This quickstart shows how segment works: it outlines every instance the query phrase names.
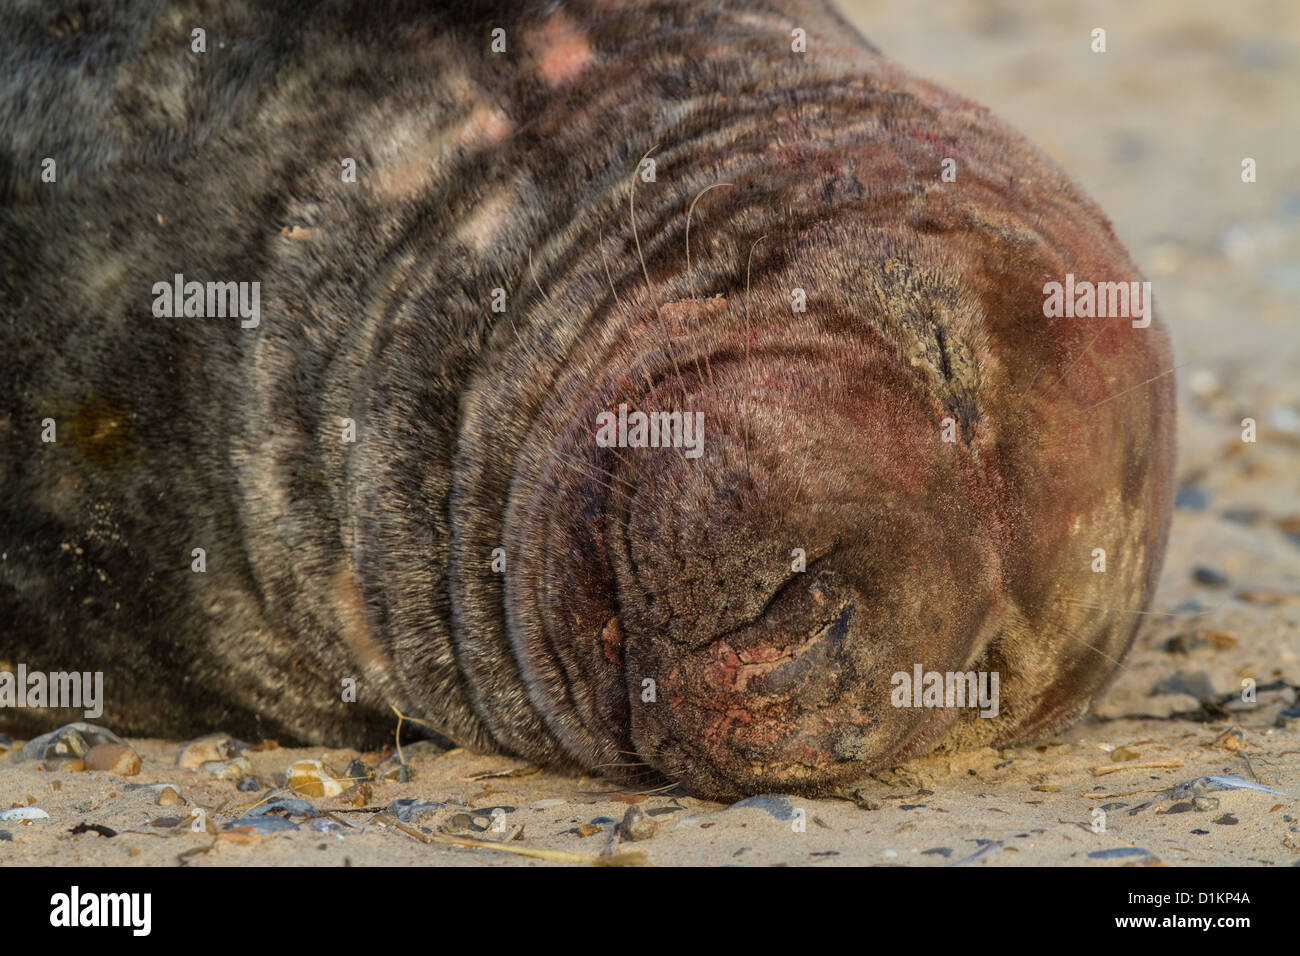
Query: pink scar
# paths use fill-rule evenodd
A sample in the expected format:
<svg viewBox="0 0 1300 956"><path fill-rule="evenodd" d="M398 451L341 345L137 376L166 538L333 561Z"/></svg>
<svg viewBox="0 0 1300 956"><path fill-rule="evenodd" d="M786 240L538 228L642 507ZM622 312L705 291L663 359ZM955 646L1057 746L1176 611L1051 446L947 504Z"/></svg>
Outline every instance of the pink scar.
<svg viewBox="0 0 1300 956"><path fill-rule="evenodd" d="M536 59L538 73L544 81L553 86L558 86L577 78L595 57L586 36L563 12L552 17L530 38L529 45Z"/></svg>

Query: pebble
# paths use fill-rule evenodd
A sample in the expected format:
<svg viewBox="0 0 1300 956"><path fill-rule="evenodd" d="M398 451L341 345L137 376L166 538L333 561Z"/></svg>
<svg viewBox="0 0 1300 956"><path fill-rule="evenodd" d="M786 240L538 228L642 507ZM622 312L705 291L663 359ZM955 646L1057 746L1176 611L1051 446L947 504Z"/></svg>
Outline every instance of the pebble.
<svg viewBox="0 0 1300 956"><path fill-rule="evenodd" d="M347 806L355 808L362 808L369 805L373 797L372 784L362 781L347 788L340 796L338 800Z"/></svg>
<svg viewBox="0 0 1300 956"><path fill-rule="evenodd" d="M617 828L618 835L625 841L639 842L651 839L657 834L659 824L654 819L646 815L639 806L630 806Z"/></svg>
<svg viewBox="0 0 1300 956"><path fill-rule="evenodd" d="M18 821L44 819L49 819L49 814L41 808L26 806L0 811L0 821Z"/></svg>
<svg viewBox="0 0 1300 956"><path fill-rule="evenodd" d="M84 758L89 750L99 744L108 743L125 745L124 741L107 729L84 722L73 722L25 743L20 753L20 759L48 759L62 757Z"/></svg>
<svg viewBox="0 0 1300 956"><path fill-rule="evenodd" d="M1189 374L1186 380L1186 384L1190 392L1200 398L1210 398L1220 393L1222 389L1218 378L1213 371L1206 369L1197 369Z"/></svg>
<svg viewBox="0 0 1300 956"><path fill-rule="evenodd" d="M12 739L7 735L3 733L0 733L0 752L4 752L12 748Z"/></svg>
<svg viewBox="0 0 1300 956"><path fill-rule="evenodd" d="M276 815L294 817L305 817L317 815L319 811L314 805L305 800L283 799L269 802L261 805L247 812L244 819Z"/></svg>
<svg viewBox="0 0 1300 956"><path fill-rule="evenodd" d="M7 830L0 830L0 842L13 842L13 836L11 832Z"/></svg>
<svg viewBox="0 0 1300 956"><path fill-rule="evenodd" d="M345 770L344 775L351 783L366 782L374 782L374 772L361 759L354 759L348 765Z"/></svg>
<svg viewBox="0 0 1300 956"><path fill-rule="evenodd" d="M394 760L388 761L382 766L377 771L381 780L402 783L412 782L415 776L409 764L399 763Z"/></svg>
<svg viewBox="0 0 1300 956"><path fill-rule="evenodd" d="M218 779L227 780L241 780L250 775L252 769L249 760L241 755L229 761L216 760L203 762L198 766L201 771Z"/></svg>
<svg viewBox="0 0 1300 956"><path fill-rule="evenodd" d="M1224 731L1211 743L1211 747L1235 751L1241 750L1245 743L1243 728L1235 727Z"/></svg>
<svg viewBox="0 0 1300 956"><path fill-rule="evenodd" d="M1226 631L1210 631L1198 630L1191 633L1182 633L1174 636L1166 642L1165 649L1168 653L1189 654L1196 650L1207 649L1218 651L1226 651L1235 649L1239 642L1235 635Z"/></svg>
<svg viewBox="0 0 1300 956"><path fill-rule="evenodd" d="M174 806L183 805L185 801L178 791L174 787L166 786L159 791L156 801L156 805L163 806Z"/></svg>
<svg viewBox="0 0 1300 956"><path fill-rule="evenodd" d="M403 823L419 823L429 819L445 808L447 804L420 799L410 798L395 799L385 809Z"/></svg>
<svg viewBox="0 0 1300 956"><path fill-rule="evenodd" d="M1203 489L1189 486L1181 488L1176 492L1175 503L1175 508L1179 508L1197 511L1204 511L1209 505L1209 496Z"/></svg>
<svg viewBox="0 0 1300 956"><path fill-rule="evenodd" d="M241 827L248 827L254 832L262 835L281 831L300 830L299 825L282 816L253 816L249 815L238 819L225 825L224 830L234 830Z"/></svg>
<svg viewBox="0 0 1300 956"><path fill-rule="evenodd" d="M177 757L176 766L186 769L199 769L205 762L222 762L231 760L250 748L248 744L238 741L223 733L214 733L191 741L184 745Z"/></svg>
<svg viewBox="0 0 1300 956"><path fill-rule="evenodd" d="M1235 825L1239 823L1238 819L1230 814L1225 814L1213 821L1215 824L1222 825Z"/></svg>
<svg viewBox="0 0 1300 956"><path fill-rule="evenodd" d="M885 849L883 852L883 856L887 858L895 858L899 855L897 850L891 849Z"/></svg>
<svg viewBox="0 0 1300 956"><path fill-rule="evenodd" d="M1263 516L1262 510L1255 507L1231 507L1224 510L1220 516L1222 520L1247 526L1251 526L1257 524Z"/></svg>
<svg viewBox="0 0 1300 956"><path fill-rule="evenodd" d="M793 820L795 813L794 808L788 796L776 794L762 794L743 799L727 807L728 810L753 808L764 810L776 819L783 821Z"/></svg>
<svg viewBox="0 0 1300 956"><path fill-rule="evenodd" d="M1193 579L1196 583L1213 587L1225 587L1229 582L1228 576L1222 572L1206 566L1197 566L1192 573Z"/></svg>
<svg viewBox="0 0 1300 956"><path fill-rule="evenodd" d="M340 795L344 788L342 783L329 774L319 760L298 760L289 767L286 776L286 786L295 791L313 797L334 797Z"/></svg>
<svg viewBox="0 0 1300 956"><path fill-rule="evenodd" d="M82 772L86 769L86 765L84 761L80 759L68 757L58 757L44 761L43 766L46 771Z"/></svg>
<svg viewBox="0 0 1300 956"><path fill-rule="evenodd" d="M84 759L86 768L93 771L106 771L125 776L132 776L140 772L141 764L140 756L126 744L102 743L94 746L86 754Z"/></svg>
<svg viewBox="0 0 1300 956"><path fill-rule="evenodd" d="M307 823L308 828L313 831L325 834L346 831L348 827L337 821L324 816L311 818Z"/></svg>
<svg viewBox="0 0 1300 956"><path fill-rule="evenodd" d="M175 829L195 819L191 817L159 817L150 821L148 825L152 827L168 829Z"/></svg>
<svg viewBox="0 0 1300 956"><path fill-rule="evenodd" d="M1152 694L1170 694L1191 696L1199 702L1209 701L1216 697L1209 674L1203 671L1190 673L1181 671L1158 682L1152 690Z"/></svg>
<svg viewBox="0 0 1300 956"><path fill-rule="evenodd" d="M1197 796L1193 798L1192 804L1195 810L1205 812L1218 809L1220 802L1218 798L1206 796Z"/></svg>
<svg viewBox="0 0 1300 956"><path fill-rule="evenodd" d="M952 848L946 847L936 847L922 851L922 855L940 855L945 858L949 858L953 852Z"/></svg>
<svg viewBox="0 0 1300 956"><path fill-rule="evenodd" d="M1088 853L1088 858L1099 859L1112 859L1139 856L1149 856L1150 852L1144 849L1135 847L1121 847L1104 850L1095 851Z"/></svg>
<svg viewBox="0 0 1300 956"><path fill-rule="evenodd" d="M469 835L476 836L487 831L494 822L490 816L479 814L457 813L441 828L443 832L454 835Z"/></svg>
<svg viewBox="0 0 1300 956"><path fill-rule="evenodd" d="M261 785L256 778L249 776L241 779L237 785L237 790L244 792L257 792L262 789Z"/></svg>
<svg viewBox="0 0 1300 956"><path fill-rule="evenodd" d="M1292 434L1300 435L1300 414L1285 406L1279 406L1269 411L1268 420L1273 427Z"/></svg>

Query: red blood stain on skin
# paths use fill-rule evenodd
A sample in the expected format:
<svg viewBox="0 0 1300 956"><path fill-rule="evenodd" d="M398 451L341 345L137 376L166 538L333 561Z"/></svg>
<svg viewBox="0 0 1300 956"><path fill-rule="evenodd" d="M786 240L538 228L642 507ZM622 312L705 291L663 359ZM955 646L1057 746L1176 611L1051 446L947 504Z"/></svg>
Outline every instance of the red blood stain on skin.
<svg viewBox="0 0 1300 956"><path fill-rule="evenodd" d="M601 638L602 649L607 659L614 664L621 664L622 658L621 648L622 650L623 632L618 617L611 617L602 631Z"/></svg>
<svg viewBox="0 0 1300 956"><path fill-rule="evenodd" d="M544 23L529 39L529 46L535 58L537 72L544 81L552 86L559 86L576 79L595 58L586 34L580 29L563 13L558 13Z"/></svg>

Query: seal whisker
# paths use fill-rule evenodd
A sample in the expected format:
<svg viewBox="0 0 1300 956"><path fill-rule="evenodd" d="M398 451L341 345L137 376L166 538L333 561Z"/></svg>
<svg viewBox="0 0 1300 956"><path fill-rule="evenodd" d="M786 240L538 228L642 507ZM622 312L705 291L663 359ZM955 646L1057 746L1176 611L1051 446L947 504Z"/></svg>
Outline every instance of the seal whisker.
<svg viewBox="0 0 1300 956"><path fill-rule="evenodd" d="M746 268L746 280L745 295L743 305L745 324L744 338L745 346L745 369L750 368L750 338L753 331L749 328L748 307L751 291L751 278L752 256L759 243L766 239L769 235L765 234L754 241L748 253ZM743 446L746 469L746 478L750 479L750 466L748 453L747 412L747 402L742 398L741 409Z"/></svg>
<svg viewBox="0 0 1300 956"><path fill-rule="evenodd" d="M1069 363L1053 380L1056 385L1062 384L1065 373L1075 366L1090 350L1105 330L1104 326L1093 337L1074 360ZM1046 364L1039 364L1036 368L1034 374L1024 388L1018 391L1018 396L1022 398L1026 395L1043 370Z"/></svg>
<svg viewBox="0 0 1300 956"><path fill-rule="evenodd" d="M746 270L746 285L744 307L744 314L747 322L748 318L748 303L750 295L751 283L751 270L753 253L759 243L769 237L765 234L754 241L748 254ZM748 349L746 354L748 358Z"/></svg>
<svg viewBox="0 0 1300 956"><path fill-rule="evenodd" d="M1170 374L1176 370L1190 364L1190 362L1185 362L1174 366L1131 387L1113 395L1079 411L1083 412L1087 412L1103 404L1105 404L1134 390Z"/></svg>
<svg viewBox="0 0 1300 956"><path fill-rule="evenodd" d="M528 251L528 266L531 275L540 295L545 299L546 295L539 282L536 275L533 263L532 251L531 246Z"/></svg>
<svg viewBox="0 0 1300 956"><path fill-rule="evenodd" d="M646 265L639 240L635 219L635 196L637 175L640 171L641 165L651 154L659 148L659 144L655 144L638 161L633 173L629 195L629 219L639 259L643 270L643 274L648 295L651 295L651 286Z"/></svg>
<svg viewBox="0 0 1300 956"><path fill-rule="evenodd" d="M566 455L557 449L553 449L553 453L558 460L583 476L601 485L611 492L618 491L614 487L602 481L587 470L589 463L583 463ZM612 479L623 484L632 491L636 491L636 486L606 470L601 470L600 473L607 475Z"/></svg>
<svg viewBox="0 0 1300 956"><path fill-rule="evenodd" d="M686 222L685 235L686 266L687 272L688 287L694 293L693 273L691 264L690 247L689 241L690 229L694 208L703 195L714 188L734 186L734 183L720 182L709 186L699 192L693 200L689 208Z"/></svg>
<svg viewBox="0 0 1300 956"><path fill-rule="evenodd" d="M1051 627L1059 633L1072 639L1088 648L1117 666L1121 663L1118 660L1099 648L1091 644L1068 629L1049 620L1046 620L1042 622Z"/></svg>
<svg viewBox="0 0 1300 956"><path fill-rule="evenodd" d="M680 786L677 782L671 781L658 787L636 791L632 791L639 795L654 796L676 789Z"/></svg>
<svg viewBox="0 0 1300 956"><path fill-rule="evenodd" d="M616 303L621 310L622 305L612 279L607 258L605 253L603 235L603 228L598 228L599 240L599 247L604 268L607 279Z"/></svg>
<svg viewBox="0 0 1300 956"><path fill-rule="evenodd" d="M645 280L646 294L653 306L653 294L635 220L635 195L638 175L642 163L660 146L656 144L639 159L632 175L629 193L629 219L632 233ZM667 325L658 309L655 309L656 316L659 320L664 339L666 353L672 362L676 378L680 380L680 370L673 351Z"/></svg>
<svg viewBox="0 0 1300 956"><path fill-rule="evenodd" d="M397 707L390 703L390 707L397 716L398 721L395 733L396 739L396 747L400 762L404 764L405 760L401 753L400 735L402 722L412 722L432 729L447 740L455 744L459 747L466 747L464 743L435 722L422 718L415 717L405 714Z"/></svg>
<svg viewBox="0 0 1300 956"><path fill-rule="evenodd" d="M1149 616L1167 617L1186 620L1193 620L1216 613L1223 608L1229 597L1225 595L1222 601L1215 607L1191 613L1183 613L1172 611L1147 611L1123 608L1097 603L1085 602L1067 598L1056 598L1058 600L1084 607L1112 612Z"/></svg>

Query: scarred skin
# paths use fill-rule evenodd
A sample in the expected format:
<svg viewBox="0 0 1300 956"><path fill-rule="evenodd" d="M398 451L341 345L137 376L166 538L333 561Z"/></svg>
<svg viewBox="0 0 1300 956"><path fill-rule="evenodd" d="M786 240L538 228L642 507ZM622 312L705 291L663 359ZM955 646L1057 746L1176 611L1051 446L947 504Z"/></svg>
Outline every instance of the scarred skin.
<svg viewBox="0 0 1300 956"><path fill-rule="evenodd" d="M820 3L585 3L327 8L235 1L106 12L100 5L19 3L0 13L0 369L0 669L104 670L105 724L122 733L183 736L213 730L356 747L391 734L393 705L467 746L718 798L775 790L821 793L936 747L994 745L1045 734L1079 718L1113 674L1156 587L1172 504L1174 393L1168 337L1159 319L1044 317L1044 283L1141 279L1103 214L1049 159L978 105L904 73ZM261 283L261 322L153 316L151 286L173 277ZM598 446L596 417L619 406L704 413L703 451ZM924 670L999 673L999 710L893 707L891 674ZM73 713L0 709L0 730L45 731ZM40 181L42 158L57 158L58 182ZM208 53L190 52L193 27L206 29ZM40 441L45 418L58 422L58 442ZM194 547L206 549L206 572L190 570ZM654 181L636 174L650 151Z"/></svg>

